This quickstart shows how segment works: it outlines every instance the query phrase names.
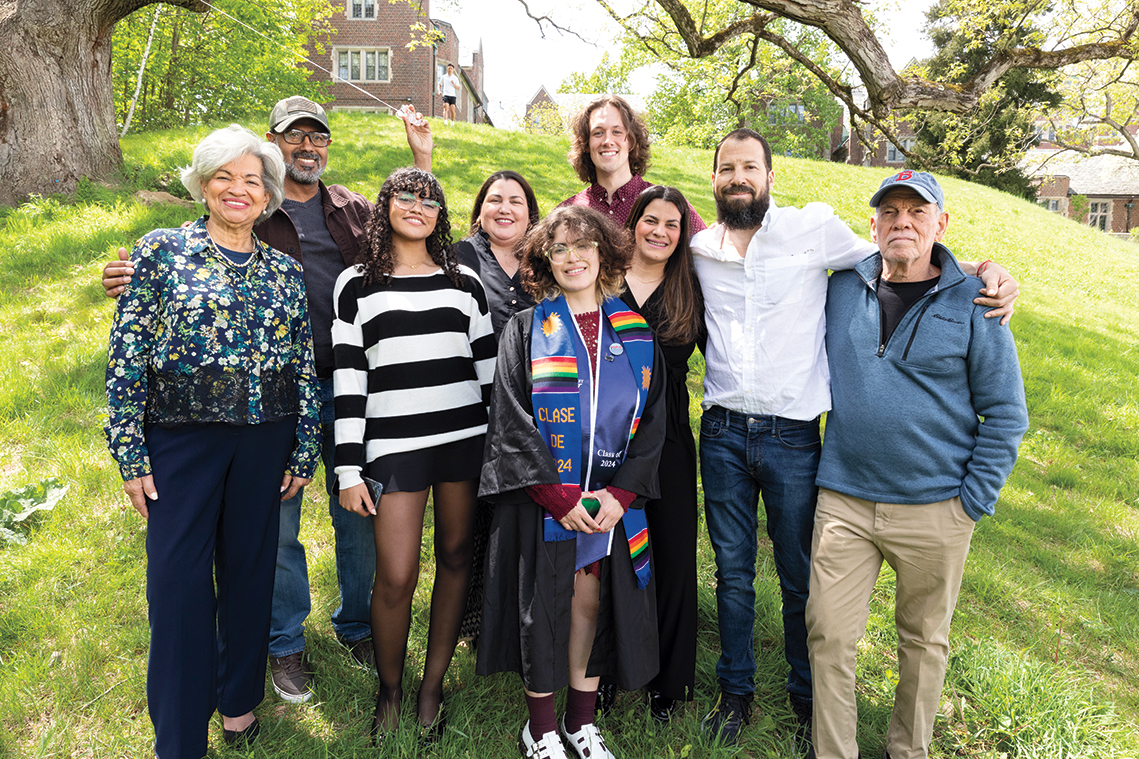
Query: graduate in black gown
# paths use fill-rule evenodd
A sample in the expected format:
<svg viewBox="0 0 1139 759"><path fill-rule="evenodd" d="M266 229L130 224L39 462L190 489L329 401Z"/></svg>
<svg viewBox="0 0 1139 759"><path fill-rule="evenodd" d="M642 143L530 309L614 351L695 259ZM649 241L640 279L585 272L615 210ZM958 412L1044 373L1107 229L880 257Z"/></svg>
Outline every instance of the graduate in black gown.
<svg viewBox="0 0 1139 759"><path fill-rule="evenodd" d="M529 713L519 741L524 757L566 757L559 731L579 757L612 758L592 718L599 675L606 674L626 690L644 687L660 667L649 546L652 540L642 508L646 500L659 497L657 470L665 434L663 364L646 322L618 298L630 257L628 235L591 208L569 207L553 211L524 241L523 280L539 305L513 316L501 335L479 496L495 503L486 568L486 590L477 670L482 676L508 670L521 674ZM555 692L569 685L565 714L559 724L555 717Z"/></svg>

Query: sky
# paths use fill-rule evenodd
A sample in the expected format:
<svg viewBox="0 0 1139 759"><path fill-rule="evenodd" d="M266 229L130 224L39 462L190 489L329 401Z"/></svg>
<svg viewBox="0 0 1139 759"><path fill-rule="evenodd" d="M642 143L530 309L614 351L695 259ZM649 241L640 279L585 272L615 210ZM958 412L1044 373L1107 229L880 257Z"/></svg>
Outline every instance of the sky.
<svg viewBox="0 0 1139 759"><path fill-rule="evenodd" d="M485 59L485 85L491 118L498 128L511 128L521 116L526 102L543 86L554 93L562 81L574 72L592 73L606 49L611 50L610 59L620 52L611 42L619 36L617 29L597 3L587 0L526 0L534 16L549 15L560 24L579 33L586 41L550 29L543 34L518 0L434 0L431 5L431 17L451 22L458 34L465 64L470 63L470 51L482 41ZM869 4L888 22L888 38L883 43L896 69L904 66L911 58L929 56L932 46L920 31L930 0L872 0ZM634 92L644 96L650 95L654 82L653 73L646 71L631 81Z"/></svg>

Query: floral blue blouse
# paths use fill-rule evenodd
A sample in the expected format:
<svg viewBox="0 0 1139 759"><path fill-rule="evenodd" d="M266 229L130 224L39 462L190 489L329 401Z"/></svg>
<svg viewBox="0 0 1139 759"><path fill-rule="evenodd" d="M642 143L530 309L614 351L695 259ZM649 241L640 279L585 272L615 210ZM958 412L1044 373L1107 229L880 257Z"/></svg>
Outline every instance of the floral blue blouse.
<svg viewBox="0 0 1139 759"><path fill-rule="evenodd" d="M159 229L143 237L131 252L136 274L120 298L111 331L106 382L109 410L106 437L125 481L151 473L145 435L146 425L214 422L252 425L297 415L296 443L287 470L297 477L312 478L320 452L319 397L302 269L296 261L255 239L255 250L247 265L234 265L219 252L207 232L204 216L187 229Z"/></svg>

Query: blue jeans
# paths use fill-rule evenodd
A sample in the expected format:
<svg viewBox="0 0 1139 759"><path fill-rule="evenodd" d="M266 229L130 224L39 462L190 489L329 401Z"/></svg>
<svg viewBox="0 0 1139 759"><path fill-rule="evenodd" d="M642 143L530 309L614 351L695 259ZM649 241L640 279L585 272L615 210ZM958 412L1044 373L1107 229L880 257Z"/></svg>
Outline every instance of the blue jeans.
<svg viewBox="0 0 1139 759"><path fill-rule="evenodd" d="M762 495L782 596L785 654L790 669L786 689L791 695L810 699L812 694L805 617L810 575L810 551L817 494L815 482L821 447L818 418L808 422L773 416L749 415L713 406L705 411L701 420L700 459L707 525L717 564L717 609L722 652L715 671L722 691L747 695L755 690L754 676L756 669L753 645L758 516L758 497Z"/></svg>
<svg viewBox="0 0 1139 759"><path fill-rule="evenodd" d="M341 602L331 618L334 630L340 639L351 642L370 636L370 605L375 566L375 547L372 518L359 516L342 508L332 494L334 479L334 424L333 381L321 380L322 459L325 467L326 488L329 494L329 510L334 532L337 575ZM308 574L305 550L299 539L301 505L304 493L303 489L292 498L282 502L270 630L270 656L282 657L305 649L303 624L311 609Z"/></svg>

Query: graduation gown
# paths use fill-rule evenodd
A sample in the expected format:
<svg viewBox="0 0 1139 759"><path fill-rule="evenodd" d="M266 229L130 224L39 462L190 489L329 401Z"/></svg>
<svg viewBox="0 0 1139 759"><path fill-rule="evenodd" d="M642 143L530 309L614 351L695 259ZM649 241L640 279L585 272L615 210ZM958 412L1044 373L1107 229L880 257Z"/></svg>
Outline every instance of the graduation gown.
<svg viewBox="0 0 1139 759"><path fill-rule="evenodd" d="M545 542L543 527L544 509L526 494L525 486L559 483L556 464L537 428L533 415L530 345L533 308L514 315L501 333L479 497L495 504L485 567L485 597L476 671L482 676L505 671L518 672L531 692L552 692L568 685L568 657L571 608L575 574L576 540ZM611 555L601 562L599 620L586 676L607 675L629 691L643 686L656 675L659 665L654 581L638 590L622 522L616 525ZM638 494L632 508L642 508L647 500L659 497L657 469L664 440L666 419L664 365L658 348L645 409L638 429L610 485Z"/></svg>

